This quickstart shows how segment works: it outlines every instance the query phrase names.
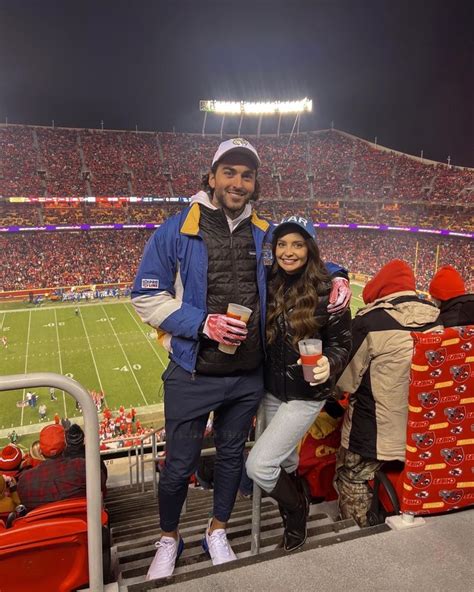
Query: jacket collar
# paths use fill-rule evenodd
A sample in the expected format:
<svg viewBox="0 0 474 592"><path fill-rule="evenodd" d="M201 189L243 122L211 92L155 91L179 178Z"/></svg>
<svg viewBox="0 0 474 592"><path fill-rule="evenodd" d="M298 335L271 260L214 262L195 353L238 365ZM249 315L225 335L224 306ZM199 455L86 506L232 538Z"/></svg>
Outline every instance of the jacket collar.
<svg viewBox="0 0 474 592"><path fill-rule="evenodd" d="M461 295L451 299L441 302L440 309L443 312L457 305L466 303L467 302L474 302L474 294L466 293L468 294Z"/></svg>
<svg viewBox="0 0 474 592"><path fill-rule="evenodd" d="M199 204L215 209L215 207L210 204L207 194L201 190L199 193L192 197L191 204L188 211L185 216L180 228L180 233L188 235L195 236L199 234L200 210ZM265 233L270 226L269 222L259 217L254 210L252 211L251 206L247 204L246 208L239 218L239 222L248 217L251 219L251 223Z"/></svg>

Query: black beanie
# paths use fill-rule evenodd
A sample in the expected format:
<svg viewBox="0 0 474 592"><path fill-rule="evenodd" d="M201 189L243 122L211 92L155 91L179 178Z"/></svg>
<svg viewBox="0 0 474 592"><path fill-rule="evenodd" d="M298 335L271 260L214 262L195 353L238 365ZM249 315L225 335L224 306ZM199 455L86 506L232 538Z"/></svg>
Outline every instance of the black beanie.
<svg viewBox="0 0 474 592"><path fill-rule="evenodd" d="M70 428L66 431L66 441L68 446L73 446L75 447L84 445L84 433L81 427L76 424L72 424Z"/></svg>

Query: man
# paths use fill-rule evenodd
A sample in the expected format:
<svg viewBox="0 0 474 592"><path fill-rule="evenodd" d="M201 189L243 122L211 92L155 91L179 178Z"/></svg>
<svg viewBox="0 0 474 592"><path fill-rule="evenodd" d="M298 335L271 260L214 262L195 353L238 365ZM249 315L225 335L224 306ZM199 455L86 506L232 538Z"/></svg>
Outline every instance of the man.
<svg viewBox="0 0 474 592"><path fill-rule="evenodd" d="M23 472L18 481L18 495L28 511L47 503L68 499L86 496L86 483L85 462L84 458L64 458L63 454L66 444L64 428L59 425L54 424L44 427L40 433L40 450L46 460L30 470Z"/></svg>
<svg viewBox="0 0 474 592"><path fill-rule="evenodd" d="M365 286L362 296L366 306L357 311L352 328L353 344L350 361L337 382L336 389L341 393L346 392L350 394L349 407L344 417L340 448L337 455L336 482L339 494L339 507L342 518L354 518L360 526L367 526L366 514L369 508L372 496L368 483L384 461L405 460L405 453L409 376L413 345L410 331L429 331L440 327L437 320L439 312L433 304L418 298L415 289L415 277L409 265L401 260L392 260Z"/></svg>
<svg viewBox="0 0 474 592"><path fill-rule="evenodd" d="M42 421L46 419L47 412L47 408L45 404L44 403L39 405L38 410L40 421Z"/></svg>
<svg viewBox="0 0 474 592"><path fill-rule="evenodd" d="M184 544L178 532L179 517L187 492L189 478L196 469L209 413L214 410L214 433L216 449L213 516L204 535L203 546L216 566L236 558L227 540L225 528L234 504L241 477L244 444L263 392L262 372L266 294L266 266L271 265L271 225L253 213L249 202L258 198L259 190L257 175L260 159L254 147L242 137L222 142L214 156L210 172L203 179L203 190L193 196L190 206L161 225L147 244L132 292L132 302L142 320L158 330L160 342L170 353L170 362L163 375L166 424L166 463L159 481L159 507L162 535L146 578L153 579L170 576ZM345 306L350 298L347 279L336 278L331 302ZM243 305L253 310L248 323L225 316L230 302ZM239 345L234 355L219 351L218 345Z"/></svg>
<svg viewBox="0 0 474 592"><path fill-rule="evenodd" d="M463 279L459 273L450 265L445 265L438 270L431 282L429 288L429 292L431 297L440 310L440 321L444 327L462 326L472 324L474 324L474 294L467 293Z"/></svg>

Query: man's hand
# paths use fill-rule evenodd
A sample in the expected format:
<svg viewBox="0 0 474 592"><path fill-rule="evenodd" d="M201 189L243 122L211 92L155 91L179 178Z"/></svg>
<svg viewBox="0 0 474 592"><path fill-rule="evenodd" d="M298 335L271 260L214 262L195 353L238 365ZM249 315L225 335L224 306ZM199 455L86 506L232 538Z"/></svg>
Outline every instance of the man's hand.
<svg viewBox="0 0 474 592"><path fill-rule="evenodd" d="M245 322L229 317L223 314L211 314L207 316L203 331L204 334L211 339L226 345L238 345L246 339L248 333Z"/></svg>
<svg viewBox="0 0 474 592"><path fill-rule="evenodd" d="M345 310L350 303L352 295L349 282L346 278L338 277L332 279L332 289L329 298L328 312L332 314Z"/></svg>

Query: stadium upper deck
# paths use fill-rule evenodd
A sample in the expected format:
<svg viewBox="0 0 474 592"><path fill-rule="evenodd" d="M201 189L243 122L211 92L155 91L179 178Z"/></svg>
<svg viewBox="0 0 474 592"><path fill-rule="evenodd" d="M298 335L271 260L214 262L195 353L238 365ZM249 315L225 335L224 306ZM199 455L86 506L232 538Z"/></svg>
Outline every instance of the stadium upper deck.
<svg viewBox="0 0 474 592"><path fill-rule="evenodd" d="M82 196L86 195L131 196L188 196L196 191L196 181L207 168L218 141L217 137L185 134L53 128L33 126L1 125L0 130L0 196ZM296 135L266 136L252 138L262 158L260 176L263 199L310 199L328 201L361 201L438 203L457 205L474 203L474 170L426 161L380 147L335 129Z"/></svg>

